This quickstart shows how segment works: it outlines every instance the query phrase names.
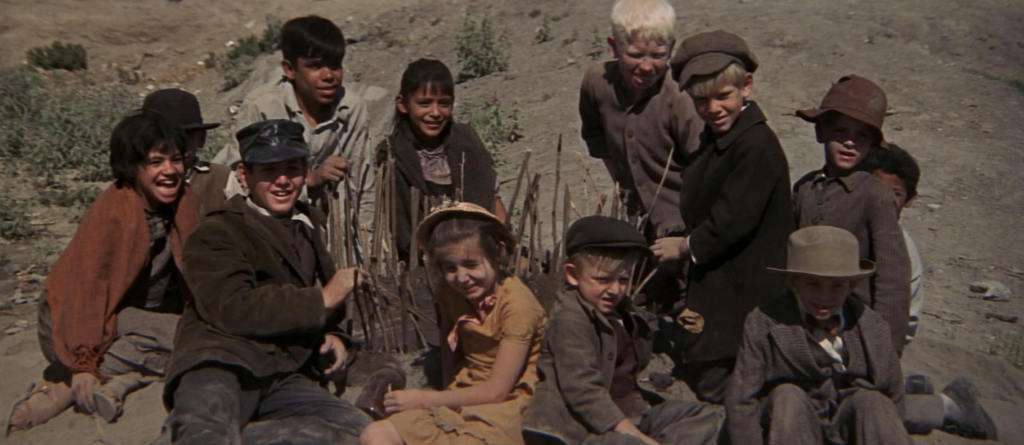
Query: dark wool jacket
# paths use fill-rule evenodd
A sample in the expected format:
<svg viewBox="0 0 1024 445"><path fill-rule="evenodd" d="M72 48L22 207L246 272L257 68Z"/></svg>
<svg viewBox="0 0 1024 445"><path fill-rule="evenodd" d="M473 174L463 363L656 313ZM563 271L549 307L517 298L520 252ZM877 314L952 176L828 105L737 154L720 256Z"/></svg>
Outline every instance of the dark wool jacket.
<svg viewBox="0 0 1024 445"><path fill-rule="evenodd" d="M746 319L741 349L726 394L726 423L731 441L736 444L755 445L763 443L762 408L772 390L781 384L795 384L807 392L818 411L827 438L838 439L838 433L831 418L837 411L840 402L857 391L877 391L891 399L902 417L905 412L903 378L899 359L891 343L887 324L879 315L855 298L847 298L843 308L845 327L840 335L844 343L846 368L844 372L837 369L823 348L816 344L803 324L801 312L793 294L787 294L752 312Z"/></svg>
<svg viewBox="0 0 1024 445"><path fill-rule="evenodd" d="M614 330L607 318L579 296L575 291L559 293L546 326L537 367L540 381L523 420L523 429L559 438L566 444L580 444L591 436L607 433L625 416L609 394L616 362L617 344ZM633 335L634 346L637 356L638 372L647 366L652 356L653 322L646 313L633 308L626 297L618 307L631 317L636 328Z"/></svg>
<svg viewBox="0 0 1024 445"><path fill-rule="evenodd" d="M303 278L297 254L267 226L264 217L248 206L244 196L237 195L207 215L186 242L184 250L184 275L194 295L179 322L173 352L168 365L164 398L167 408L173 407L173 394L178 378L191 369L207 364L246 370L258 378L281 374L312 371L310 359L317 354L325 333L339 331L338 325L344 316L343 308L330 314L325 310L322 295L316 283ZM313 221L313 244L317 260L315 277L322 285L335 273L334 263L323 242L324 215L300 202L295 207Z"/></svg>
<svg viewBox="0 0 1024 445"><path fill-rule="evenodd" d="M395 175L395 238L400 260L409 261L412 232L419 221L411 222L411 187L417 187L424 197L427 189L417 149L422 148L405 119L399 119L394 132L378 145L376 152L377 165L386 163L389 151L394 157L397 171ZM463 202L471 202L494 212L496 176L491 156L474 129L467 124L451 123L443 139L451 172L453 188L461 190ZM420 209L420 218L426 215L429 209Z"/></svg>
<svg viewBox="0 0 1024 445"><path fill-rule="evenodd" d="M687 351L687 360L715 360L735 357L740 345L744 317L754 308L787 291L783 279L779 275L768 272L767 267L785 267L787 239L794 229L787 159L779 142L756 103L750 101L729 131L723 135L714 135L708 127L703 131L701 149L687 161L682 176L681 213L687 227L691 252L696 260L690 270L686 306L704 317L705 322L703 331Z"/></svg>

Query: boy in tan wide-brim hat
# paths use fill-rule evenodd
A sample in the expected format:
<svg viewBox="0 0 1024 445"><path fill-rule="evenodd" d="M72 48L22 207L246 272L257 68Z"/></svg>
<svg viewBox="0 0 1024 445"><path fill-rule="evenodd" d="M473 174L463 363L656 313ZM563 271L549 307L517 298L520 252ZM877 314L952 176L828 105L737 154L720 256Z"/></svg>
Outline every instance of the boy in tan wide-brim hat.
<svg viewBox="0 0 1024 445"><path fill-rule="evenodd" d="M901 367L885 321L857 298L848 298L858 283L875 273L874 263L859 259L857 238L845 230L825 225L797 230L789 237L786 269L772 269L784 276L790 289L788 294L751 312L746 319L742 343L733 375L726 392L726 422L731 443L754 444L811 444L834 443L863 444L912 444L903 424L904 391Z"/></svg>

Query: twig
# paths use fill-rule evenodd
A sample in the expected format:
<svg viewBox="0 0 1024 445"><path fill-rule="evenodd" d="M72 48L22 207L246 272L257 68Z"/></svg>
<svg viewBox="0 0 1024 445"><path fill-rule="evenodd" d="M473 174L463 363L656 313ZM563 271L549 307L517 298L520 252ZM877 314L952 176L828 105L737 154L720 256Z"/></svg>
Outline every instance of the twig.
<svg viewBox="0 0 1024 445"><path fill-rule="evenodd" d="M512 216L513 214L520 190L523 177L528 167L530 158L533 150L527 149L526 153L524 156L516 181L516 183L510 204L507 210L505 222L506 226L510 225Z"/></svg>
<svg viewBox="0 0 1024 445"><path fill-rule="evenodd" d="M672 163L674 152L676 148L674 144L670 149L662 175L652 201L651 208L647 209L645 217L641 219L641 224L638 226L643 227L642 220L648 219L653 213L658 203L658 198L668 175Z"/></svg>
<svg viewBox="0 0 1024 445"><path fill-rule="evenodd" d="M553 250L552 255L554 259L557 259L559 255L558 246L557 221L558 195L560 180L560 173L562 149L562 136L560 133L556 150L556 162L555 181L553 189L553 196L551 212L551 233Z"/></svg>

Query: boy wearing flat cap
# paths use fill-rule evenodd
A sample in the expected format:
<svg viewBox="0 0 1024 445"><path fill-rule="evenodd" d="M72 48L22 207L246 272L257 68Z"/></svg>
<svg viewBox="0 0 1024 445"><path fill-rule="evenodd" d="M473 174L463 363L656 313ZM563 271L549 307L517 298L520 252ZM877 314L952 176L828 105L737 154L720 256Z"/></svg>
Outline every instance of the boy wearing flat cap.
<svg viewBox="0 0 1024 445"><path fill-rule="evenodd" d="M234 195L225 205L211 212L187 241L184 248L184 276L194 296L182 316L168 370L164 399L170 411L164 430L176 443L193 444L224 443L257 443L289 436L291 443L357 443L360 432L371 420L348 402L334 397L318 385L318 379L344 376L348 341L339 325L344 316L344 300L364 281L365 273L357 269L336 270L324 244L323 215L297 199L305 180L308 151L300 124L282 120L254 123L236 133L242 158L236 172L248 189L248 196Z"/></svg>
<svg viewBox="0 0 1024 445"><path fill-rule="evenodd" d="M905 344L909 317L911 265L894 201L894 193L861 164L871 149L886 149L882 129L887 103L885 93L874 83L855 74L840 78L826 94L818 108L796 111L799 117L815 124L816 140L824 146L825 166L803 176L794 186L793 200L798 228L821 225L837 227L851 232L858 239L860 258L873 261L878 269L875 275L860 282L853 295L879 313L889 326L894 348L901 354Z"/></svg>
<svg viewBox="0 0 1024 445"><path fill-rule="evenodd" d="M722 417L702 402L666 401L639 388L637 378L650 360L653 334L650 315L634 308L629 297L633 269L641 259L651 254L644 237L628 223L603 216L589 216L576 221L566 233L567 260L564 269L564 278L573 290L559 293L546 326L537 367L540 381L524 418L524 438L528 444L652 444L698 444L715 443ZM648 402L652 397L661 404L651 407Z"/></svg>
<svg viewBox="0 0 1024 445"><path fill-rule="evenodd" d="M900 364L885 320L858 299L848 297L860 281L867 279L876 271L870 260L861 260L856 238L846 230L827 226L816 226L798 230L789 237L786 269L773 269L785 278L791 292L749 313L745 322L743 340L726 394L726 424L731 442L745 445L768 444L912 444L903 424L904 408L904 389Z"/></svg>
<svg viewBox="0 0 1024 445"><path fill-rule="evenodd" d="M699 115L705 123L698 152L687 160L682 175L681 214L686 226L686 243L680 244L680 254L692 258L688 282L685 316L703 318L703 330L686 325L682 350L686 362L676 368L677 373L703 401L719 404L723 402L725 386L739 348L745 316L754 308L785 292L785 284L781 277L768 272L766 267L779 267L784 264L786 239L794 229L788 162L780 144L757 103L749 100L758 60L741 37L724 31L715 31L695 35L683 41L673 60L673 71L681 88L688 92Z"/></svg>

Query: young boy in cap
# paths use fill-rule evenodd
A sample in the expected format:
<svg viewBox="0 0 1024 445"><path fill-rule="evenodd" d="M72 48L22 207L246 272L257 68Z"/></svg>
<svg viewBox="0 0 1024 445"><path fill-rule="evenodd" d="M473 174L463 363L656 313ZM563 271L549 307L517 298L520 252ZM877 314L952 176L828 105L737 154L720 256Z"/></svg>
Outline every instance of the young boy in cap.
<svg viewBox="0 0 1024 445"><path fill-rule="evenodd" d="M956 378L936 394L929 375L916 374L906 377L907 415L904 423L910 434L929 434L932 430L939 429L966 437L997 440L997 428L978 399L979 390L969 379L962 377ZM917 196L917 185L920 179L920 170L915 159L901 147L889 142L886 150L872 150L865 163L877 179L892 189L898 216L913 203ZM903 234L911 261L911 294L909 320L906 342L908 346L916 333L924 296L921 287L922 268L920 257L915 244L904 228Z"/></svg>
<svg viewBox="0 0 1024 445"><path fill-rule="evenodd" d="M141 109L162 115L185 131L188 139L188 146L184 155L185 173L185 180L191 186L200 217L211 209L222 204L226 200L225 191L231 172L228 167L199 160L197 152L205 146L208 131L220 126L220 122L204 123L198 99L191 93L178 89L165 89L155 91L146 96Z"/></svg>
<svg viewBox="0 0 1024 445"><path fill-rule="evenodd" d="M643 228L659 262L659 273L645 289L648 307L663 312L672 307L680 293L676 278L680 269L678 250L684 226L677 209L681 188L679 159L697 150L701 123L694 110L692 102L667 74L674 41L675 10L664 0L618 0L611 13L612 33L606 40L614 60L592 66L585 74L580 91L579 110L582 123L581 132L590 156L602 159L613 181L618 184L630 220L646 216ZM655 295L652 289L664 289Z"/></svg>
<svg viewBox="0 0 1024 445"><path fill-rule="evenodd" d="M170 410L164 430L176 443L193 444L224 443L258 443L288 436L292 443L354 443L370 419L346 401L336 398L318 385L320 379L344 376L349 343L339 324L344 317L344 300L363 282L365 273L357 269L336 270L323 242L323 215L297 199L305 180L308 151L300 124L277 119L253 124L237 132L242 160L236 171L248 190L248 196L235 196L209 214L184 245L184 276L194 295L179 324L163 399Z"/></svg>
<svg viewBox="0 0 1024 445"><path fill-rule="evenodd" d="M857 239L846 230L825 225L797 230L789 238L786 268L773 270L783 275L791 292L751 312L745 320L743 341L726 395L726 422L730 442L743 445L770 444L811 444L834 443L883 445L912 443L903 425L904 391L900 364L885 321L857 298L847 298L860 281L874 274L874 265L868 260L861 260Z"/></svg>
<svg viewBox="0 0 1024 445"><path fill-rule="evenodd" d="M882 127L887 105L885 93L874 83L855 74L843 77L829 89L818 109L798 110L796 115L815 124L816 140L824 145L825 167L808 173L795 183L793 200L798 228L820 225L838 227L853 233L858 241L861 259L873 260L878 270L871 278L861 281L854 293L856 297L879 313L888 323L894 348L901 354L907 332L910 295L910 261L890 189L872 176L861 164L872 148L885 149Z"/></svg>
<svg viewBox="0 0 1024 445"><path fill-rule="evenodd" d="M673 71L681 88L687 91L705 125L699 151L687 161L682 176L681 214L686 226L686 243L680 244L680 255L692 258L688 280L686 306L689 316L698 316L704 319L703 330L682 348L686 361L676 371L702 401L723 404L726 381L734 364L741 340L744 318L752 309L785 292L785 281L765 268L780 267L785 263L785 243L794 226L787 159L778 140L756 102L748 100L753 84L753 73L758 67L757 59L741 37L724 31L714 31L695 35L683 41L673 60Z"/></svg>
<svg viewBox="0 0 1024 445"><path fill-rule="evenodd" d="M310 148L306 186L309 198L315 200L326 199L329 188L344 182L354 198L363 197L359 204L359 224L371 225L373 212L373 179L372 158L362 162L364 172L355 171L363 156L368 136L367 109L364 101L354 92L345 88L342 83L344 71L342 65L346 49L346 42L341 30L330 20L313 15L291 19L282 26L280 39L283 56L281 64L285 77L257 88L246 96L236 117L236 128L241 128L256 122L272 119L283 119L302 124L303 135ZM240 161L239 146L232 140L218 153L213 162L234 167ZM229 181L229 194L244 194L239 181ZM345 200L342 192L332 207L338 210Z"/></svg>
<svg viewBox="0 0 1024 445"><path fill-rule="evenodd" d="M603 216L589 216L575 222L566 233L567 260L564 266L564 278L573 290L558 294L546 328L537 367L541 381L524 417L524 436L528 444L632 443L699 444L714 443L721 423L721 416L707 405L698 402L670 401L650 407L636 379L650 361L653 333L649 323L652 317L634 308L629 296L633 268L651 253L644 237L628 223Z"/></svg>

